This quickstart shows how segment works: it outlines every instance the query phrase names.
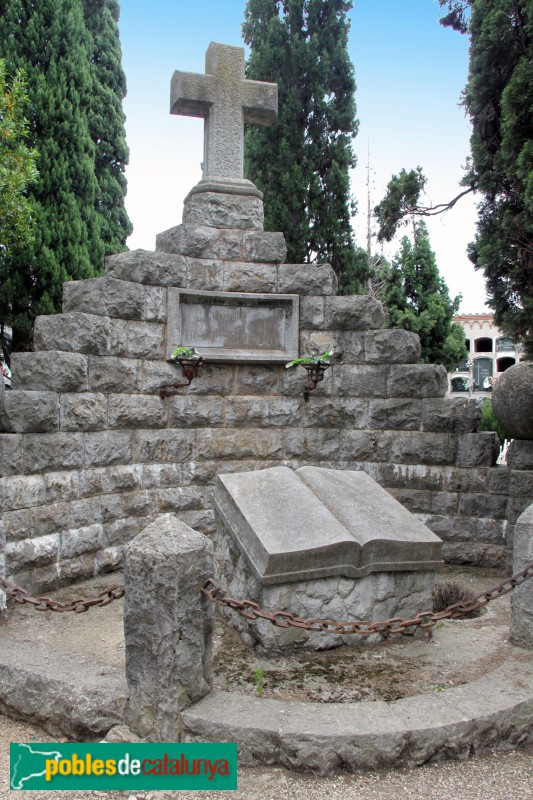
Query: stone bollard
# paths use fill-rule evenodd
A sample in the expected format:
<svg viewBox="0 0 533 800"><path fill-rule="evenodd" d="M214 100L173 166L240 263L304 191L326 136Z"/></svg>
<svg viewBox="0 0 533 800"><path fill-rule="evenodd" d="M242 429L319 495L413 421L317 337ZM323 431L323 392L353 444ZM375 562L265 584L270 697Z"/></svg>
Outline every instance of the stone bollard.
<svg viewBox="0 0 533 800"><path fill-rule="evenodd" d="M125 604L124 615L126 670L129 697L125 722L137 735L150 741L177 742L181 739L182 728L181 711L210 692L212 681L212 606L201 591L206 579L213 574L213 555L211 542L170 513L159 517L127 545L125 556Z"/></svg>
<svg viewBox="0 0 533 800"><path fill-rule="evenodd" d="M512 609L511 638L514 644L533 650L533 578L514 589L512 595ZM533 562L533 503L519 517L515 526L514 537L513 564L513 573L520 571L529 563Z"/></svg>

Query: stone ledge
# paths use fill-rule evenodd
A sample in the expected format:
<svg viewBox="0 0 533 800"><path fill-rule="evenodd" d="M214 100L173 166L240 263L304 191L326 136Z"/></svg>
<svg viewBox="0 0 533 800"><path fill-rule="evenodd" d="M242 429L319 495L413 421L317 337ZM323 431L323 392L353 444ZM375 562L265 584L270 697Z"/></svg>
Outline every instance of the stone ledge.
<svg viewBox="0 0 533 800"><path fill-rule="evenodd" d="M286 256L286 244L282 233L255 231L244 231L236 229L219 229L196 225L178 225L159 234L156 238L156 250L171 254L227 261L244 261L277 264L282 263Z"/></svg>

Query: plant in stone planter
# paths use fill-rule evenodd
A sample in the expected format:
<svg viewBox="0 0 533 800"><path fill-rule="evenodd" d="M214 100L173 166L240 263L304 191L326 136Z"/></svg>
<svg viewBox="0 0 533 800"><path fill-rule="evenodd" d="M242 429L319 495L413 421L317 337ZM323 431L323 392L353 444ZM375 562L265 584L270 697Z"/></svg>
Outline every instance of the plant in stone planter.
<svg viewBox="0 0 533 800"><path fill-rule="evenodd" d="M307 383L303 391L304 401L308 401L310 392L316 388L317 384L323 380L325 371L331 364L330 358L333 354L332 351L325 351L319 355L309 356L302 356L287 363L285 368L290 368L300 365L306 369L307 375Z"/></svg>
<svg viewBox="0 0 533 800"><path fill-rule="evenodd" d="M169 360L177 362L181 367L183 376L187 379L187 383L173 383L160 386L159 393L162 399L175 393L169 390L174 389L179 389L190 385L193 379L198 376L200 367L203 362L203 358L196 350L196 348L188 346L179 346L173 352Z"/></svg>

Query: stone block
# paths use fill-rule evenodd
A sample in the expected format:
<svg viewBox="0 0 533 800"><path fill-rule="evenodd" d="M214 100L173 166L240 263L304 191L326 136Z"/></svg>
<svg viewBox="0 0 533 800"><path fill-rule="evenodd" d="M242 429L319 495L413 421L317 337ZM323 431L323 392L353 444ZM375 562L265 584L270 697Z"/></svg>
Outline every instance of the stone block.
<svg viewBox="0 0 533 800"><path fill-rule="evenodd" d="M125 618L126 672L129 698L125 721L134 732L151 741L180 741L183 729L181 712L210 691L212 682L212 607L200 589L213 572L212 545L208 540L169 514L160 517L127 547L125 563Z"/></svg>
<svg viewBox="0 0 533 800"><path fill-rule="evenodd" d="M445 562L450 564L465 565L487 568L500 569L505 566L506 560L506 546L490 545L474 542L444 542L443 547L443 554Z"/></svg>
<svg viewBox="0 0 533 800"><path fill-rule="evenodd" d="M386 366L370 365L350 365L336 364L329 370L333 378L333 396L340 397L348 396L352 397L371 398L387 397L389 380L390 368Z"/></svg>
<svg viewBox="0 0 533 800"><path fill-rule="evenodd" d="M315 461L323 459L338 459L342 441L344 445L344 433L338 430L306 428L285 430L284 441L284 454L286 459L296 459L306 461Z"/></svg>
<svg viewBox="0 0 533 800"><path fill-rule="evenodd" d="M144 290L144 301L143 318L149 322L166 322L167 314L167 290L165 287L156 286L152 287L146 287Z"/></svg>
<svg viewBox="0 0 533 800"><path fill-rule="evenodd" d="M84 451L83 434L60 432L47 434L27 434L24 438L24 470L26 474L55 470L78 469L84 467Z"/></svg>
<svg viewBox="0 0 533 800"><path fill-rule="evenodd" d="M458 505L460 494L456 492L438 491L431 494L431 513L436 514L457 514Z"/></svg>
<svg viewBox="0 0 533 800"><path fill-rule="evenodd" d="M369 402L369 427L384 430L419 430L421 426L422 412L422 401L417 400L387 399L374 399Z"/></svg>
<svg viewBox="0 0 533 800"><path fill-rule="evenodd" d="M118 494L107 494L103 495L98 498L100 507L99 517L102 522L107 522L127 516L131 511L125 511L123 505L131 495L137 495L137 491L125 492Z"/></svg>
<svg viewBox="0 0 533 800"><path fill-rule="evenodd" d="M398 432L392 438L390 458L392 462L430 465L439 464L453 464L456 456L456 437L452 435L417 432Z"/></svg>
<svg viewBox="0 0 533 800"><path fill-rule="evenodd" d="M160 428L166 426L167 416L167 407L159 396L113 394L108 396L108 419L109 427L113 429L136 428Z"/></svg>
<svg viewBox="0 0 533 800"><path fill-rule="evenodd" d="M179 225L158 234L156 238L156 251L162 251L166 253L201 258L239 261L252 259L242 259L242 232L235 230L221 230L199 225Z"/></svg>
<svg viewBox="0 0 533 800"><path fill-rule="evenodd" d="M249 428L244 430L229 430L225 429L209 430L198 430L196 434L196 454L199 459L221 459L282 458L282 435L281 431Z"/></svg>
<svg viewBox="0 0 533 800"><path fill-rule="evenodd" d="M87 390L88 361L86 356L80 354L56 351L12 353L13 389L40 391L71 392Z"/></svg>
<svg viewBox="0 0 533 800"><path fill-rule="evenodd" d="M428 399L423 401L423 417L422 421L424 430L438 432L452 432L467 433L477 431L481 418L481 408L477 401L463 398Z"/></svg>
<svg viewBox="0 0 533 800"><path fill-rule="evenodd" d="M417 334L401 329L392 329L390 330L370 331L365 334L365 359L367 363L390 364L400 364L417 363L420 357L421 351L420 339Z"/></svg>
<svg viewBox="0 0 533 800"><path fill-rule="evenodd" d="M384 437L379 437L376 433L365 431L357 431L347 430L341 434L340 443L340 457L350 462L357 461L388 461L390 456L390 439L387 435Z"/></svg>
<svg viewBox="0 0 533 800"><path fill-rule="evenodd" d="M233 389L235 370L234 365L224 364L203 364L199 376L192 382L187 391L189 395L227 395L233 393Z"/></svg>
<svg viewBox="0 0 533 800"><path fill-rule="evenodd" d="M533 581L531 579L514 589L512 596L512 609L511 638L516 645L529 649L533 649ZM520 516L515 526L513 548L513 574L523 570L533 562L533 503Z"/></svg>
<svg viewBox="0 0 533 800"><path fill-rule="evenodd" d="M85 312L91 314L98 314L115 318L132 319L142 319L144 315L144 309L145 295L142 288L138 283L116 279L116 278L109 276L84 280L66 282L63 286L63 312Z"/></svg>
<svg viewBox="0 0 533 800"><path fill-rule="evenodd" d="M432 495L430 491L407 489L396 489L387 489L393 498L398 501L405 508L412 513L419 513L422 514L432 512Z"/></svg>
<svg viewBox="0 0 533 800"><path fill-rule="evenodd" d="M320 296L302 296L300 300L300 329L320 330L325 328L325 298Z"/></svg>
<svg viewBox="0 0 533 800"><path fill-rule="evenodd" d="M491 467L495 465L499 452L499 440L497 434L492 432L479 432L477 433L467 433L459 435L458 440L457 461L457 465L463 467Z"/></svg>
<svg viewBox="0 0 533 800"><path fill-rule="evenodd" d="M352 364L364 362L364 333L360 332L319 330L320 331L304 330L300 329L299 342L299 353L304 354L320 354L327 351L334 353L334 363Z"/></svg>
<svg viewBox="0 0 533 800"><path fill-rule="evenodd" d="M155 488L180 486L184 483L182 465L174 463L165 463L161 464L146 464L142 465L142 486L145 488Z"/></svg>
<svg viewBox="0 0 533 800"><path fill-rule="evenodd" d="M20 536L16 538L24 538L32 535L37 536L43 536L56 533L68 527L69 523L69 504L65 502L60 502L41 506L34 507L28 510L29 516L29 524L26 530L25 537Z"/></svg>
<svg viewBox="0 0 533 800"><path fill-rule="evenodd" d="M509 495L509 485L510 471L507 465L497 465L489 470L488 469L487 482L487 490L489 493L504 494Z"/></svg>
<svg viewBox="0 0 533 800"><path fill-rule="evenodd" d="M207 536L212 537L216 530L216 524L213 510L207 510L203 511L197 510L191 510L187 511L179 511L179 519L193 529Z"/></svg>
<svg viewBox="0 0 533 800"><path fill-rule="evenodd" d="M103 527L105 536L108 546L115 547L123 545L129 542L137 536L141 530L152 522L155 517L155 514L143 516L134 516L113 521L108 523L104 523Z"/></svg>
<svg viewBox="0 0 533 800"><path fill-rule="evenodd" d="M28 538L30 531L30 509L21 509L14 511L4 510L2 517L2 529L3 545L7 542L18 541ZM4 550L0 547L0 553Z"/></svg>
<svg viewBox="0 0 533 800"><path fill-rule="evenodd" d="M111 393L115 392L132 393L142 391L143 387L141 376L141 361L125 358L89 356L88 365L89 363L88 386L89 391Z"/></svg>
<svg viewBox="0 0 533 800"><path fill-rule="evenodd" d="M78 353L105 355L108 351L110 340L110 326L111 322L110 318L87 313L72 312L63 314L36 317L34 331L34 346L36 351L64 351Z"/></svg>
<svg viewBox="0 0 533 800"><path fill-rule="evenodd" d="M15 433L22 433L31 432L38 433L50 432L59 430L59 398L57 394L49 392L17 390L5 392L4 404L0 404L0 431Z"/></svg>
<svg viewBox="0 0 533 800"><path fill-rule="evenodd" d="M281 394L290 397L302 396L304 390L308 383L307 377L307 373L301 365L296 366L288 369L283 369L281 376ZM323 376L323 380L318 383L311 396L314 398L318 397L329 396L334 392L333 385L332 368L326 370Z"/></svg>
<svg viewBox="0 0 533 800"><path fill-rule="evenodd" d="M429 398L443 398L448 388L448 378L445 368L439 365L414 364L396 365L391 366L390 385L390 397Z"/></svg>
<svg viewBox="0 0 533 800"><path fill-rule="evenodd" d="M13 574L24 570L49 564L57 560L59 551L59 534L55 534L6 543L5 553L7 574Z"/></svg>
<svg viewBox="0 0 533 800"><path fill-rule="evenodd" d="M133 321L129 322L115 319L110 321L110 334L109 353L122 358L137 359L161 359L165 357L166 332L166 325L155 323Z"/></svg>
<svg viewBox="0 0 533 800"><path fill-rule="evenodd" d="M101 522L102 514L102 510L100 498L96 497L77 499L69 503L68 511L68 515L65 520L68 524L61 527L78 528L85 527L95 523Z"/></svg>
<svg viewBox="0 0 533 800"><path fill-rule="evenodd" d="M188 195L184 203L182 220L184 225L195 225L206 226L221 229L263 230L264 213L263 208L263 203L260 198L252 195L241 195L218 192L196 192Z"/></svg>
<svg viewBox="0 0 533 800"><path fill-rule="evenodd" d="M251 365L241 366L237 365L235 371L235 376L233 389L233 393L237 395L261 395L268 394L270 395L279 393L281 378L284 370L283 366L277 365L270 365L266 366L256 365Z"/></svg>
<svg viewBox="0 0 533 800"><path fill-rule="evenodd" d="M102 466L108 466L118 464L129 464L132 460L132 442L130 432L106 431L100 432L89 432L84 434L84 439L85 461L84 465L86 469Z"/></svg>
<svg viewBox="0 0 533 800"><path fill-rule="evenodd" d="M224 425L225 417L225 410L224 401L219 398L181 396L176 394L165 399L165 406L168 416L169 427L176 428L217 427Z"/></svg>
<svg viewBox="0 0 533 800"><path fill-rule="evenodd" d="M107 521L123 517L138 516L145 516L154 512L156 505L156 493L154 489L138 489L133 491L123 493L120 497L120 509L122 513L116 513L109 516Z"/></svg>
<svg viewBox="0 0 533 800"><path fill-rule="evenodd" d="M506 495L490 494L472 494L462 492L459 497L459 514L471 517L491 517L499 519L506 519L508 497Z"/></svg>
<svg viewBox="0 0 533 800"><path fill-rule="evenodd" d="M244 233L242 243L242 260L245 261L281 264L286 260L287 249L284 237L282 233L274 232L260 232L254 231Z"/></svg>
<svg viewBox="0 0 533 800"><path fill-rule="evenodd" d="M87 553L92 553L102 548L105 544L105 537L102 525L98 524L94 524L78 529L70 529L61 533L60 544L60 559L71 559Z"/></svg>
<svg viewBox="0 0 533 800"><path fill-rule="evenodd" d="M300 403L297 399L282 397L271 397L246 396L228 398L226 402L226 412L225 419L228 426L237 428L254 427L258 428L265 427L282 428L299 424L299 416Z"/></svg>
<svg viewBox="0 0 533 800"><path fill-rule="evenodd" d="M306 404L299 403L299 425L303 427L335 428L350 429L362 429L368 426L368 403L365 399L353 398L314 397Z"/></svg>
<svg viewBox="0 0 533 800"><path fill-rule="evenodd" d="M19 474L23 471L23 440L21 435L11 434L2 434L0 437L0 477Z"/></svg>
<svg viewBox="0 0 533 800"><path fill-rule="evenodd" d="M365 295L352 295L348 296L342 296L326 297L325 306L325 329L353 330L373 330L382 328L385 320L385 312L382 304L373 298Z"/></svg>
<svg viewBox="0 0 533 800"><path fill-rule="evenodd" d="M514 470L533 470L533 441L527 440L514 439L510 444L506 454L506 461L508 466Z"/></svg>
<svg viewBox="0 0 533 800"><path fill-rule="evenodd" d="M334 271L329 264L312 264L279 264L277 268L277 291L281 293L287 293L303 295L336 295L338 282Z"/></svg>
<svg viewBox="0 0 533 800"><path fill-rule="evenodd" d="M182 462L192 457L195 438L195 432L182 430L158 430L156 431L139 431L134 433L134 458L137 463L164 462Z"/></svg>
<svg viewBox="0 0 533 800"><path fill-rule="evenodd" d="M204 508L205 502L204 490L197 487L180 487L160 489L156 491L156 510L160 513L165 513L169 512L181 514L182 511L197 510Z"/></svg>
<svg viewBox="0 0 533 800"><path fill-rule="evenodd" d="M103 394L84 393L82 394L65 394L61 396L61 405L60 422L62 431L81 431L102 430L107 427L107 413L108 401L107 396Z"/></svg>
<svg viewBox="0 0 533 800"><path fill-rule="evenodd" d="M533 471L510 470L509 496L513 497L533 497Z"/></svg>
<svg viewBox="0 0 533 800"><path fill-rule="evenodd" d="M225 264L223 268L223 287L226 292L257 292L274 293L276 290L277 276L276 266L272 264L248 263L238 262L234 264Z"/></svg>
<svg viewBox="0 0 533 800"><path fill-rule="evenodd" d="M188 261L184 256L165 253L160 251L156 252L138 249L111 256L106 259L106 275L128 281L132 281L143 284L152 284L158 286L187 286Z"/></svg>

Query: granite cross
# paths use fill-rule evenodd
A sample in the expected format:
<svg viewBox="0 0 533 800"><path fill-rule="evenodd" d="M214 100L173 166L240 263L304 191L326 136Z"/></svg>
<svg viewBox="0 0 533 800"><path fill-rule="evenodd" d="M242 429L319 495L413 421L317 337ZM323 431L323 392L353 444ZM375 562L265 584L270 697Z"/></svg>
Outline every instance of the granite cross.
<svg viewBox="0 0 533 800"><path fill-rule="evenodd" d="M171 83L171 114L204 117L204 151L203 180L212 178L230 181L243 181L244 132L244 123L270 125L274 122L277 112L277 84L248 80L244 76L244 49L211 42L206 53L206 74L175 71Z"/></svg>

